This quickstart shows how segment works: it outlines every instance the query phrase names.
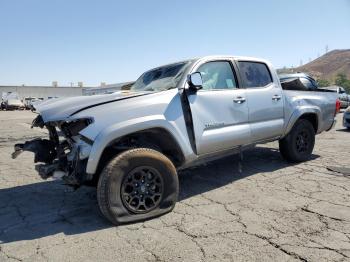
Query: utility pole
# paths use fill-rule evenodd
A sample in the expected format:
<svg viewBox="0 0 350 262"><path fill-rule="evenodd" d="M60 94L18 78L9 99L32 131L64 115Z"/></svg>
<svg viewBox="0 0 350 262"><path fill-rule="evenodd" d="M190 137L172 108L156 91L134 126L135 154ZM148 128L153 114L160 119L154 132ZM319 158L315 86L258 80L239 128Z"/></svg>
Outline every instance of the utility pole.
<svg viewBox="0 0 350 262"><path fill-rule="evenodd" d="M325 54L327 54L329 50L328 43L325 48Z"/></svg>
<svg viewBox="0 0 350 262"><path fill-rule="evenodd" d="M301 58L300 62L300 66L304 65L303 64L303 60Z"/></svg>

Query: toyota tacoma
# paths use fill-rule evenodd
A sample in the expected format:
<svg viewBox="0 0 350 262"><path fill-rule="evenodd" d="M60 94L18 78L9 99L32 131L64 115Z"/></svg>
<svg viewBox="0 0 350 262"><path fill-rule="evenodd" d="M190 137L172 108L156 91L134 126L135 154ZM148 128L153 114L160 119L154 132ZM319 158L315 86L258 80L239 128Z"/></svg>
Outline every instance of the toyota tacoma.
<svg viewBox="0 0 350 262"><path fill-rule="evenodd" d="M179 189L177 171L228 155L237 153L253 145L278 140L281 154L287 161L298 162L305 161L310 158L314 147L315 135L332 128L340 106L336 93L295 91L282 89L277 73L268 61L254 58L226 56L210 56L175 63L155 68L142 74L129 90L103 95L75 97L48 101L36 106L37 115L31 126L48 129L48 139L37 139L16 145L12 157L16 158L22 151L29 151L34 153L35 168L43 179L50 177L63 179L65 183L77 187L84 185L96 185L98 204L103 215L114 224L138 221L162 215L172 210L177 200Z"/></svg>

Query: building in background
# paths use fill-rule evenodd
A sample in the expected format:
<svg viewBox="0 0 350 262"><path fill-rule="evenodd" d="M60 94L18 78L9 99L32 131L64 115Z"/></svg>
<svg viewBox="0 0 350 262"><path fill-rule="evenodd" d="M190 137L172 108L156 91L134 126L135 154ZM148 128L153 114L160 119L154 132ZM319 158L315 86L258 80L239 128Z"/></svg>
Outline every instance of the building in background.
<svg viewBox="0 0 350 262"><path fill-rule="evenodd" d="M79 82L77 87L65 86L59 86L57 82L53 81L51 86L0 86L0 94L5 93L17 93L18 97L23 100L25 98L31 97L34 98L43 98L44 100L52 98L60 98L77 96L86 95L90 95L110 93L120 90L124 90L129 89L133 82L120 83L116 84L105 85L100 87L83 87L83 83Z"/></svg>

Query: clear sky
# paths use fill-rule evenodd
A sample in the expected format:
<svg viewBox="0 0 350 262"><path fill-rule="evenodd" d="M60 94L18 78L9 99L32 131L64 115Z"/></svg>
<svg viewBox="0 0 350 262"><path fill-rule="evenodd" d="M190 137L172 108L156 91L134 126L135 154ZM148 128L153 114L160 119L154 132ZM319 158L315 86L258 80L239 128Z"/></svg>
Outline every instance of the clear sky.
<svg viewBox="0 0 350 262"><path fill-rule="evenodd" d="M350 0L227 0L138 0L94 0L0 0L0 85L9 84L28 84L49 85L56 80L63 86L71 82L83 81L84 85L95 86L102 82L113 83L134 80L144 71L153 67L182 59L214 54L226 54L262 57L270 60L277 67L299 65L301 59L305 63L323 53L327 44L331 50L350 48Z"/></svg>

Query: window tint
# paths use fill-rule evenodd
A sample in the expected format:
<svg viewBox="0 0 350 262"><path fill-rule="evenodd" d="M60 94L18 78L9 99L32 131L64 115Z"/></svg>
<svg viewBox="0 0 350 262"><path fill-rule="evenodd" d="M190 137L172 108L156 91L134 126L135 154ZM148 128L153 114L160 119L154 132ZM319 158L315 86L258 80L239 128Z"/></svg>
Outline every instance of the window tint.
<svg viewBox="0 0 350 262"><path fill-rule="evenodd" d="M269 84L270 83L272 83L272 79L269 71L266 65L262 63L254 62L245 62L241 61L243 62L238 62L241 76L243 83L246 88L263 87Z"/></svg>
<svg viewBox="0 0 350 262"><path fill-rule="evenodd" d="M209 62L204 64L199 67L197 71L201 73L203 81L203 90L218 89L232 89L237 88L237 85L235 77L231 67L230 63L226 61L216 61L214 62Z"/></svg>

